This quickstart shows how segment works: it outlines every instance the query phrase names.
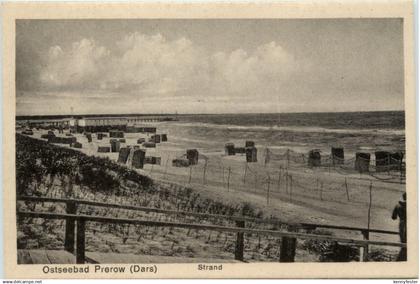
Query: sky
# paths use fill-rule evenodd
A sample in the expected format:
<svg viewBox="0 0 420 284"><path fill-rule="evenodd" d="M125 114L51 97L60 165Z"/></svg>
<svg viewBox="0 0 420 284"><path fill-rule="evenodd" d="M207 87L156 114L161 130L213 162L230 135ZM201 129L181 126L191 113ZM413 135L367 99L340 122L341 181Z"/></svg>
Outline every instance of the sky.
<svg viewBox="0 0 420 284"><path fill-rule="evenodd" d="M16 20L16 115L151 113L258 113L404 110L404 98L403 24L402 19L281 19L207 20L144 19L140 20Z"/></svg>

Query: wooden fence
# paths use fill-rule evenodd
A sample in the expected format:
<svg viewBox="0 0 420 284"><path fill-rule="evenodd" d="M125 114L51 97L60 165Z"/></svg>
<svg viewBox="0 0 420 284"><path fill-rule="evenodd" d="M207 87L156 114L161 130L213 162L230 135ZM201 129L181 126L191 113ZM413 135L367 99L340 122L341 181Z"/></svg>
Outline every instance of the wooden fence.
<svg viewBox="0 0 420 284"><path fill-rule="evenodd" d="M113 204L86 200L42 197L26 196L20 196L16 200L35 202L58 202L66 204L66 214L59 213L18 211L16 215L20 218L31 218L60 219L66 221L65 230L65 242L64 246L66 250L72 253L76 253L76 263L85 263L85 240L86 222L96 222L116 224L127 224L160 227L171 227L212 231L236 233L235 260L244 261L244 234L253 234L267 236L272 236L281 238L280 254L279 262L293 262L295 257L296 245L296 239L311 239L338 242L346 244L351 244L359 247L360 252L359 261L367 261L367 253L369 245L386 246L406 247L406 243L401 243L369 240L369 233L392 234L398 234L398 232L362 228L328 225L303 223L297 224L287 224L292 227L292 231L267 230L245 228L245 222L252 222L260 224L265 224L284 225L284 223L277 219L263 219L202 213L168 210L119 204ZM80 204L111 208L115 208L148 212L152 212L173 215L183 215L195 217L223 219L228 220L235 221L236 227L175 222L168 222L93 216L77 214L77 206ZM343 238L327 235L321 235L297 232L298 228L305 229L326 228L340 230L348 230L359 231L365 236L363 240Z"/></svg>

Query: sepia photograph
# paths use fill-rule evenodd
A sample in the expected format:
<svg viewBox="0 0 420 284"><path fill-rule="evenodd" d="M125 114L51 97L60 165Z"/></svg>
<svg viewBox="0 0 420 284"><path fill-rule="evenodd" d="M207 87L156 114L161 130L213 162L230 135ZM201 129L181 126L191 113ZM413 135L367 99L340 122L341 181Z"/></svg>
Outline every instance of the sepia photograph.
<svg viewBox="0 0 420 284"><path fill-rule="evenodd" d="M71 266L74 273L104 273L108 264L141 264L132 269L151 274L162 269L158 264L192 264L195 272L218 273L231 264L241 264L242 270L257 264L355 263L366 265L373 263L407 263L411 251L411 261L417 261L417 244L407 242L407 235L417 238L417 216L407 214L407 203L417 207L417 194L407 191L408 176L416 167L407 150L406 137L408 120L407 110L415 95L406 93L405 17L287 18L136 18L23 18L15 20L14 72L15 77L13 141L14 175L10 191L14 191L13 238L7 240L14 250L17 267L40 266L41 275L56 276L65 273L59 264L96 266ZM119 267L108 267L111 273L118 272Z"/></svg>

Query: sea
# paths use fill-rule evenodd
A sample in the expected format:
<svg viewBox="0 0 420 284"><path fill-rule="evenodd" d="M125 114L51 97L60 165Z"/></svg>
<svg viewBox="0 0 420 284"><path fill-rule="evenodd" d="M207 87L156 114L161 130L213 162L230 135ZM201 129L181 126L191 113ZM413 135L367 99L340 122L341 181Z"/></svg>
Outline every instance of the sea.
<svg viewBox="0 0 420 284"><path fill-rule="evenodd" d="M343 147L347 156L359 151L368 152L381 151L405 151L405 111L382 111L380 112L345 112L323 113L292 113L248 114L206 114L178 115L178 121L169 122L164 128L178 139L199 144L221 145L225 143L231 142L238 146L243 146L245 140L252 140L259 146L281 151L286 149L290 149L300 153L304 153L312 149L318 149L329 154L331 147Z"/></svg>

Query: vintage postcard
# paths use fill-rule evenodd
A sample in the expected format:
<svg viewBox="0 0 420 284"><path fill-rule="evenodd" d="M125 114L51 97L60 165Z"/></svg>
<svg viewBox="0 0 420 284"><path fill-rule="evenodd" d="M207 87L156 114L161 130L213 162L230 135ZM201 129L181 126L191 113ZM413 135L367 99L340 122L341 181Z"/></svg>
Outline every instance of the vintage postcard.
<svg viewBox="0 0 420 284"><path fill-rule="evenodd" d="M418 232L413 10L411 1L303 1L269 3L123 4L37 3L3 4L3 186L5 273L10 278L418 278Z"/></svg>

